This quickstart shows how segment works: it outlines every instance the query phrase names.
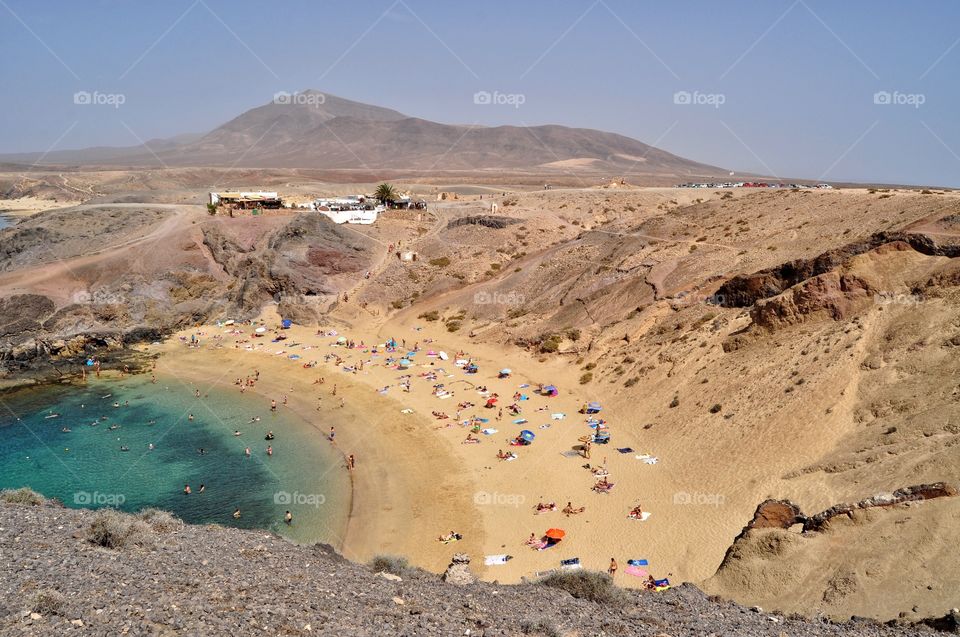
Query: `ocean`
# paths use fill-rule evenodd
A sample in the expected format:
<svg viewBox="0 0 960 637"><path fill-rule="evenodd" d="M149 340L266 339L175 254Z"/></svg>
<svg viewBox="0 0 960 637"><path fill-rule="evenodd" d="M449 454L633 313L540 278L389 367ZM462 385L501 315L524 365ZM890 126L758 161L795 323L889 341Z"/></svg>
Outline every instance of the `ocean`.
<svg viewBox="0 0 960 637"><path fill-rule="evenodd" d="M236 389L213 389L198 399L192 386L162 375L154 385L147 374L119 379L89 379L84 385L35 387L0 397L0 489L27 486L70 507L98 508L108 506L132 512L149 506L167 510L189 523L214 523L232 527L268 529L302 543L325 542L340 546L350 508L350 481L342 458L316 429L280 408L271 413L261 397L241 393ZM293 523L287 526L283 516L288 509L294 516ZM265 441L266 432L273 431L275 439ZM186 483L193 489L190 495L183 494ZM268 444L274 449L271 457L266 454ZM238 507L240 518L232 516Z"/></svg>

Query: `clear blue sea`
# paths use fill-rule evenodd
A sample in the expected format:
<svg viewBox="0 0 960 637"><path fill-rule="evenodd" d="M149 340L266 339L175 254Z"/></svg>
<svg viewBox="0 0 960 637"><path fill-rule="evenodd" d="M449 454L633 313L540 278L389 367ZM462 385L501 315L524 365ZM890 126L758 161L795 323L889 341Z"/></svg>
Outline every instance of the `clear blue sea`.
<svg viewBox="0 0 960 637"><path fill-rule="evenodd" d="M113 506L131 512L148 506L169 510L187 522L273 530L300 542L327 542L339 546L350 508L349 479L342 460L320 433L281 409L271 414L261 398L220 389L197 399L191 386L163 376L154 385L147 374L123 379L89 380L86 385L46 387L21 391L0 397L0 489L28 486L71 507ZM283 519L286 510L293 512L295 522L288 526ZM264 440L269 429L275 433L274 441ZM183 494L184 484L190 484L193 494ZM266 455L266 445L273 445L273 456ZM238 520L232 515L238 507L242 514Z"/></svg>

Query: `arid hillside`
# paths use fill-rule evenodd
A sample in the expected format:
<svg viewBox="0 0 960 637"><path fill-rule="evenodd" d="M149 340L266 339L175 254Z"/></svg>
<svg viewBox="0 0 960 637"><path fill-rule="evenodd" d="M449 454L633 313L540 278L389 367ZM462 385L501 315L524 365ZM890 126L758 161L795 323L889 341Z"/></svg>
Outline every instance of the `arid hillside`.
<svg viewBox="0 0 960 637"><path fill-rule="evenodd" d="M622 185L530 191L474 187L441 202L421 183L410 190L431 200L428 210L389 211L373 226L336 226L306 212L210 217L200 205L101 203L39 213L0 233L0 322L4 327L2 362L11 378L49 360L67 367L88 354L201 321L253 315L268 302L299 323L375 330L385 337L414 329L457 336L468 348L510 363L534 365L538 377L601 399L617 429L617 446L653 451L665 461L639 481L645 506L661 512L643 528L655 538L650 553L679 580L710 581L717 591L746 603L841 616L917 617L960 604L956 587L947 586L955 567L950 561L924 557L902 570L877 567L852 546L862 545L878 556L930 555L929 534L947 528L955 512L953 499L865 514L818 536L782 539L792 551L743 551L749 558L716 574L733 542L762 500L788 499L808 514L919 483L960 483L960 390L957 385L960 314L960 198L955 192L881 189L711 191ZM756 583L786 572L805 573L798 564L836 564L835 572L810 571L800 598L787 585L763 587ZM167 172L165 190L202 200L197 183ZM312 180L289 174L286 189L307 191ZM828 592L851 572L843 596ZM929 574L923 587L903 572ZM109 199L138 197L116 190Z"/></svg>

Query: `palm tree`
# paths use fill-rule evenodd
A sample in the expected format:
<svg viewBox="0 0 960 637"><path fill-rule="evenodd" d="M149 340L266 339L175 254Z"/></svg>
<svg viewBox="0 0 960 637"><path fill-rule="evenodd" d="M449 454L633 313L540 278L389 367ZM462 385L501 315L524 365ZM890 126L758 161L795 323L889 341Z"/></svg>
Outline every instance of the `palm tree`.
<svg viewBox="0 0 960 637"><path fill-rule="evenodd" d="M381 183L377 188L375 192L375 196L382 204L386 204L388 200L393 200L396 196L393 186L387 183Z"/></svg>

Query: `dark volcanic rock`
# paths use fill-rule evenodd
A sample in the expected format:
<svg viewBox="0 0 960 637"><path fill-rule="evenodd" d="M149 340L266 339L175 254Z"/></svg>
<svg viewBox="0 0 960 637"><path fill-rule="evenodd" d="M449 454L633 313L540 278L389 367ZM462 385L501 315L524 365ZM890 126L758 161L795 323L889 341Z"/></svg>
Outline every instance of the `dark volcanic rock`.
<svg viewBox="0 0 960 637"><path fill-rule="evenodd" d="M954 497L959 493L953 486L943 482L912 486L899 489L890 494L879 494L852 504L844 503L836 505L805 520L803 530L805 532L818 532L824 530L833 518L840 515L851 515L855 510L896 505L904 502L922 500L943 497Z"/></svg>
<svg viewBox="0 0 960 637"><path fill-rule="evenodd" d="M837 269L843 262L851 257L868 252L884 245L898 243L929 256L943 256L954 258L960 255L960 245L940 245L928 235L897 232L881 232L873 235L867 239L825 252L812 259L800 259L751 274L738 275L721 285L716 294L718 304L724 307L750 307L760 300L778 295L794 285Z"/></svg>
<svg viewBox="0 0 960 637"><path fill-rule="evenodd" d="M627 590L613 602L602 604L575 598L563 591L534 584L511 586L482 583L454 586L442 582L438 576L411 568L400 581L386 579L365 566L348 562L324 546L296 546L268 532L208 526L137 524L144 541L109 550L88 542L87 530L96 514L91 511L0 503L0 634L87 634L106 635L125 634L387 636L439 636L596 635L772 637L828 637L886 637L936 633L928 626L884 625L867 620L847 624L817 621L751 611L734 603L711 599L688 583L658 594Z"/></svg>

